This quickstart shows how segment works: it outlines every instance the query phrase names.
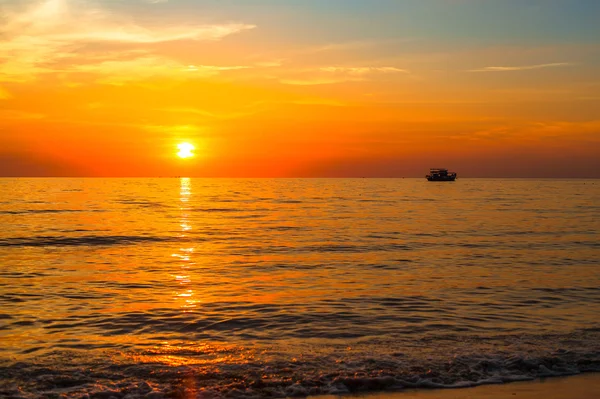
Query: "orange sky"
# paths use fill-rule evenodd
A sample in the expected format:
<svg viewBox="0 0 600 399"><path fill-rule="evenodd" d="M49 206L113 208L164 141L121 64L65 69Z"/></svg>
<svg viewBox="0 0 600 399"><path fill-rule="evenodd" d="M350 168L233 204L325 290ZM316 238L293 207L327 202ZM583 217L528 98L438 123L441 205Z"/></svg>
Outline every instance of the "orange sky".
<svg viewBox="0 0 600 399"><path fill-rule="evenodd" d="M432 167L448 167L463 176L530 177L600 177L600 29L593 17L600 9L596 1L506 2L426 0L375 0L368 2L268 0L244 1L173 0L169 1L7 0L0 2L0 176L185 176L227 177L348 176L421 177ZM180 142L191 142L196 148L196 157L183 160L176 156Z"/></svg>

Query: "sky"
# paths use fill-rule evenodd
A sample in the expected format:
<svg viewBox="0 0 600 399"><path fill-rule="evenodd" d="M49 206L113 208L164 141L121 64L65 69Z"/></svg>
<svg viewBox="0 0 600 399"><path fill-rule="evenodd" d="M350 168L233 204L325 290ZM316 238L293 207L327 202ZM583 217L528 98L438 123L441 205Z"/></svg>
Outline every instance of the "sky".
<svg viewBox="0 0 600 399"><path fill-rule="evenodd" d="M209 177L423 177L431 167L447 167L462 177L600 177L600 0L45 0L0 0L0 176L186 176ZM177 156L181 143L194 145L194 156L184 159Z"/></svg>

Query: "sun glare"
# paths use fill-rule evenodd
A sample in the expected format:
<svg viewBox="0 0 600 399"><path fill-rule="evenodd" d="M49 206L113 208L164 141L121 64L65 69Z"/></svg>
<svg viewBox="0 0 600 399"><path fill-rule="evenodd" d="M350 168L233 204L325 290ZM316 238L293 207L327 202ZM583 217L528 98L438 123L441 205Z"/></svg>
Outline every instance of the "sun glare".
<svg viewBox="0 0 600 399"><path fill-rule="evenodd" d="M182 143L177 145L177 147L179 151L177 154L180 158L184 159L193 157L194 155L193 151L195 150L195 146L189 143Z"/></svg>

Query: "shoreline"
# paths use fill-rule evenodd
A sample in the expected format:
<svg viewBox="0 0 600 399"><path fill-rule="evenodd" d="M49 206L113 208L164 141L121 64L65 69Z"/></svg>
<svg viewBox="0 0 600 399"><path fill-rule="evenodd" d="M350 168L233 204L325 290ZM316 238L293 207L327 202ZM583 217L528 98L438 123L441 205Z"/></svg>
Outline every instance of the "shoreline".
<svg viewBox="0 0 600 399"><path fill-rule="evenodd" d="M531 381L521 381L502 384L488 384L465 388L419 389L408 389L400 391L390 392L357 393L353 394L313 396L312 399L346 399L350 398L371 399L503 399L507 398L528 399L577 399L600 398L600 372L591 372L568 376L548 377Z"/></svg>

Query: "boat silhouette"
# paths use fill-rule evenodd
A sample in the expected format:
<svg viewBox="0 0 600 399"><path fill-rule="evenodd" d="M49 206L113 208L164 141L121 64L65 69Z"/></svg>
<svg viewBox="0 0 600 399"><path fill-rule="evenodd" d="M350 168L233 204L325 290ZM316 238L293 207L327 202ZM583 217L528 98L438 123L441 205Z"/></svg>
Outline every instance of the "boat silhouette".
<svg viewBox="0 0 600 399"><path fill-rule="evenodd" d="M429 173L426 177L428 181L455 181L457 176L458 175L454 172L448 172L448 170L444 168L431 168Z"/></svg>

